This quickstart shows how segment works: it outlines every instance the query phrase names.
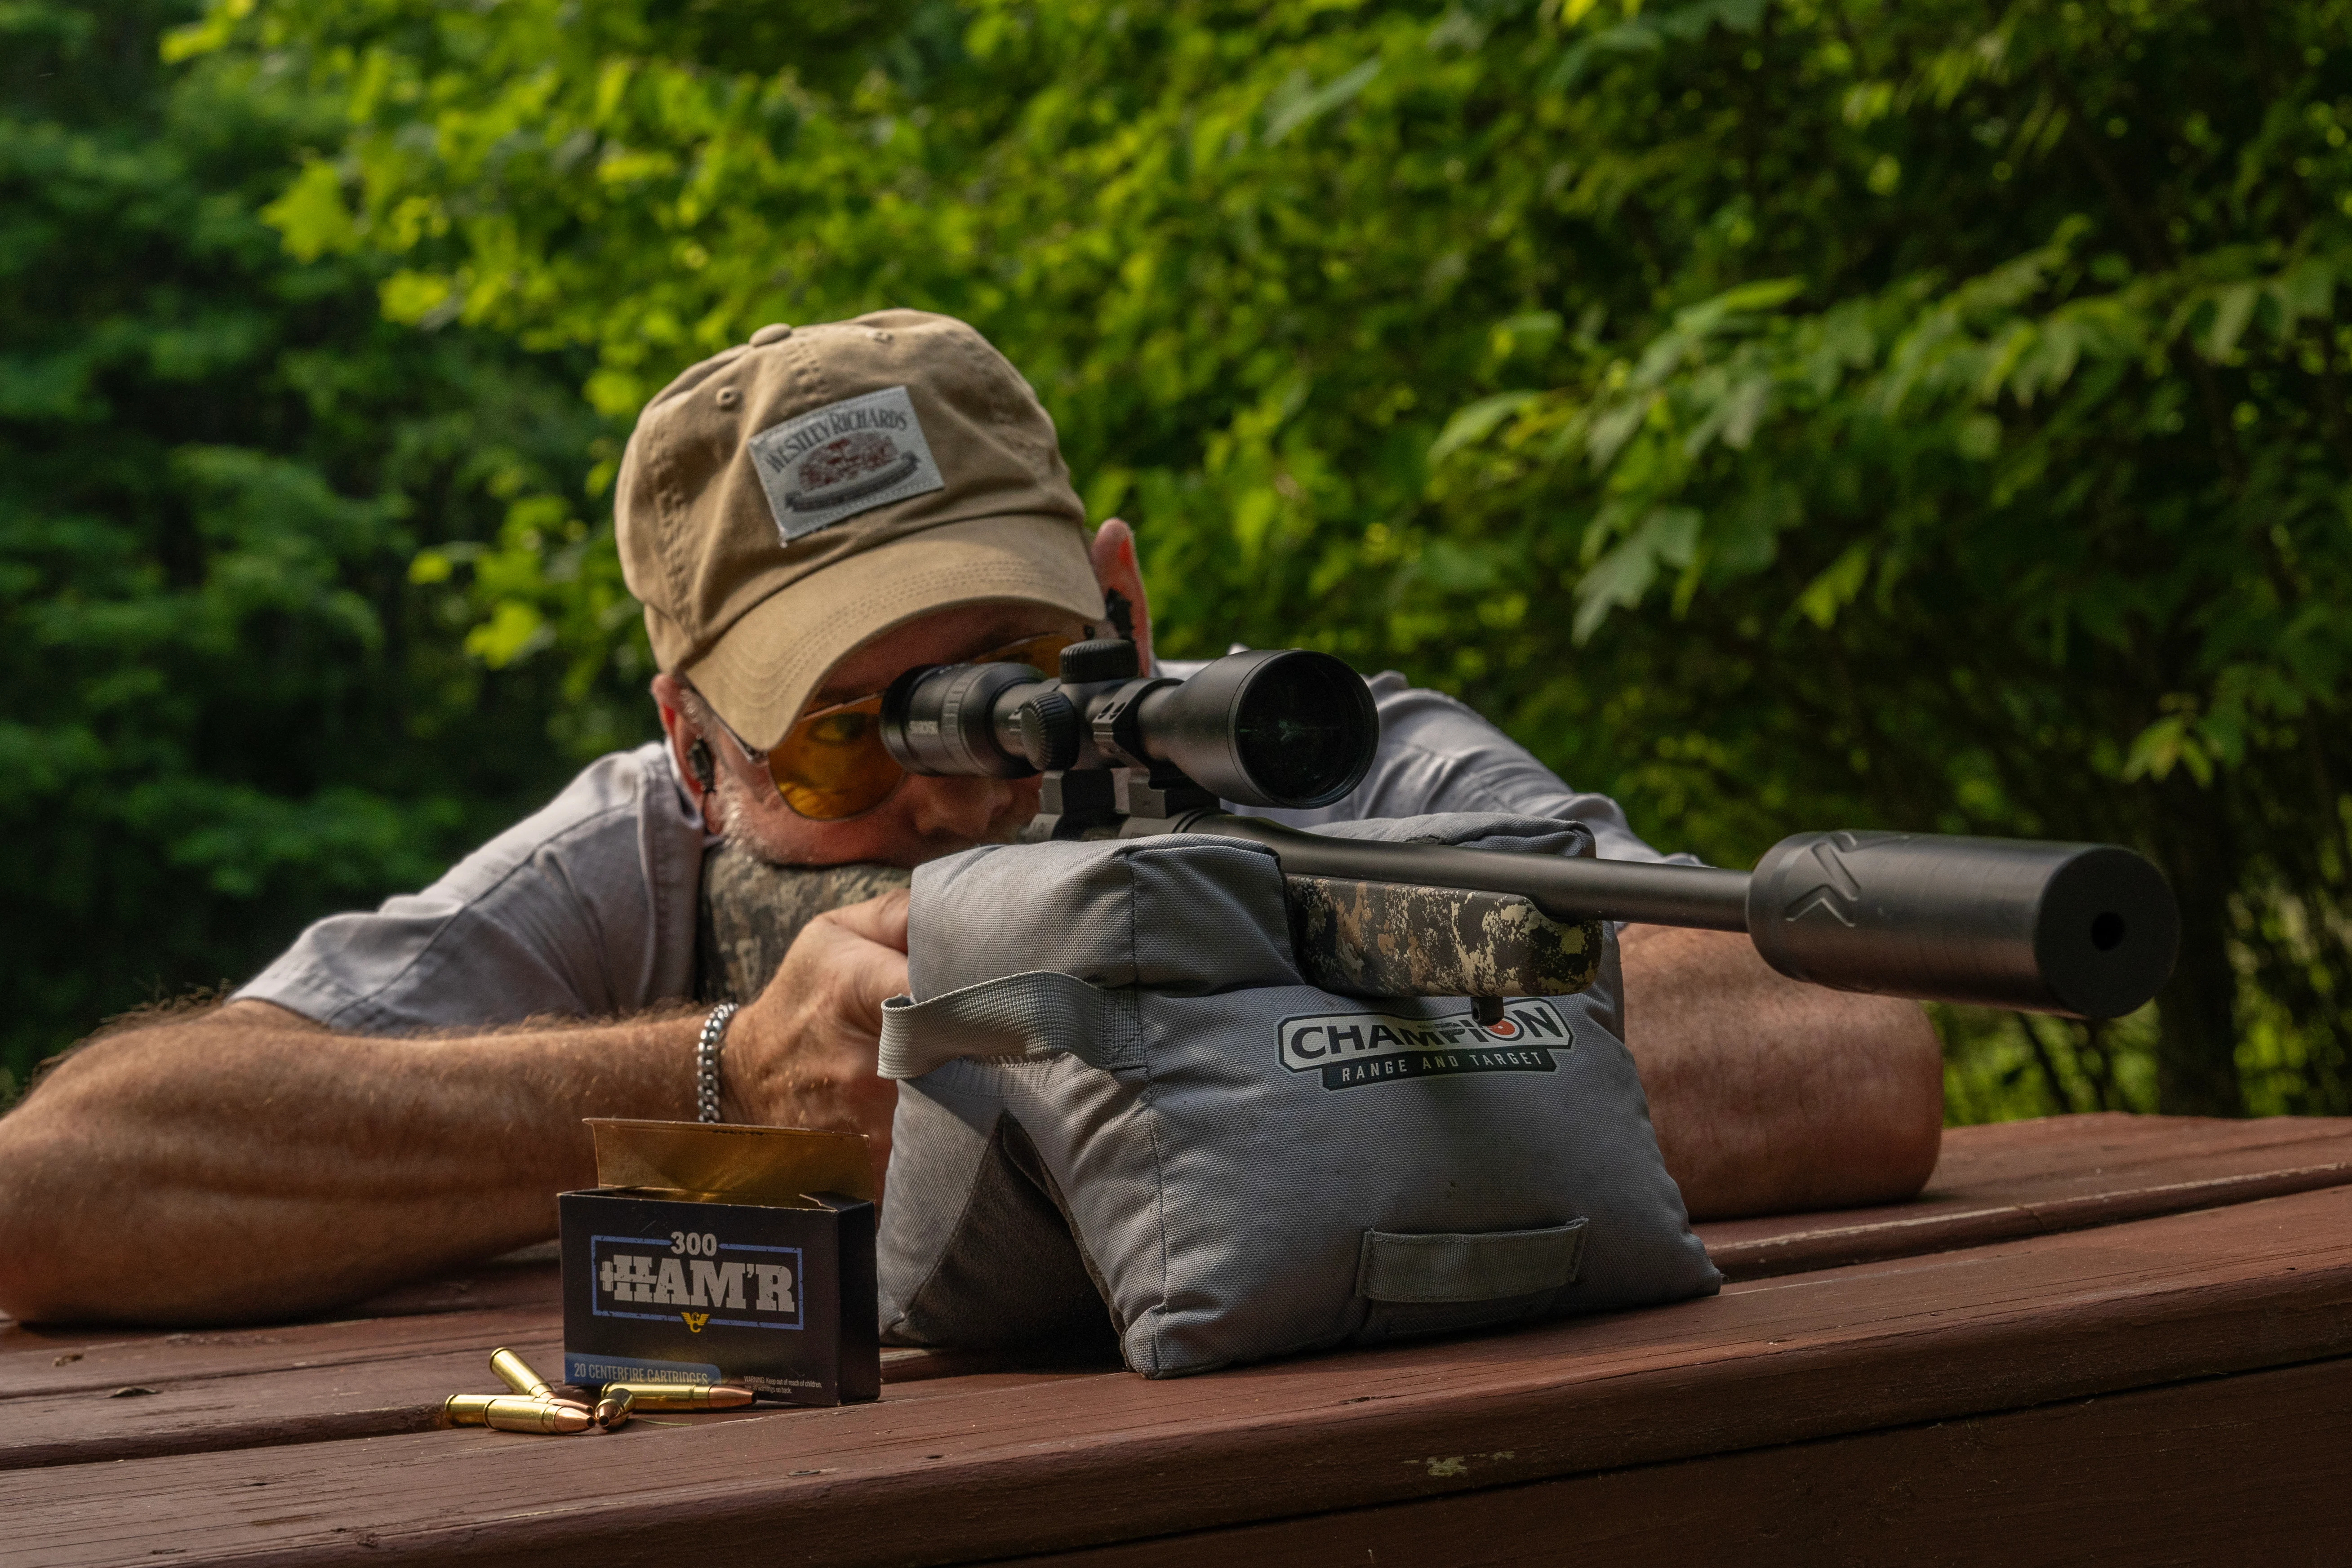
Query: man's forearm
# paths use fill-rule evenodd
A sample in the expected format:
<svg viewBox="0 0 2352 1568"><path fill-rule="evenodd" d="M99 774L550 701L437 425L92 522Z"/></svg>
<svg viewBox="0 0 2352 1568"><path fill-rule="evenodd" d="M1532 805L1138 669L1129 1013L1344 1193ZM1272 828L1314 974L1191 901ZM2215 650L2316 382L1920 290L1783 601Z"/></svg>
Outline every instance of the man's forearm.
<svg viewBox="0 0 2352 1568"><path fill-rule="evenodd" d="M1916 1192L1933 1170L1941 1137L1942 1084L1940 1049L1923 1012L1915 1003L1837 992L1790 981L1767 967L1744 936L1634 925L1623 940L1627 1042L1643 1080L1664 1160L1696 1219L1899 1201Z"/></svg>
<svg viewBox="0 0 2352 1568"><path fill-rule="evenodd" d="M335 1036L267 1004L247 1003L100 1039L66 1060L0 1127L0 1310L20 1318L173 1321L246 1321L324 1308L410 1278L551 1236L554 1192L593 1182L593 1155L583 1116L691 1117L692 1015L426 1041Z"/></svg>

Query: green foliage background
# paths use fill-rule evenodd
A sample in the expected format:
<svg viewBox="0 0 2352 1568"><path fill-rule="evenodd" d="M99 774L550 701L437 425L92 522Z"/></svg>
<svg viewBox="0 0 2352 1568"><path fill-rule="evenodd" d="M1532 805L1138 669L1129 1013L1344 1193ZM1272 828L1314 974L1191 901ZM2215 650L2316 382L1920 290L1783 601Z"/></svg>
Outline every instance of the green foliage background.
<svg viewBox="0 0 2352 1568"><path fill-rule="evenodd" d="M760 326L909 303L965 315L1022 364L1054 413L1089 510L1135 521L1171 651L1298 642L1461 691L1578 784L1617 793L1648 837L1737 865L1797 826L1886 826L2127 841L2166 865L2189 919L2182 971L2155 1010L2106 1029L1958 1012L1943 1016L1956 1118L2100 1108L2352 1110L2339 991L2347 973L2352 438L2341 287L2352 274L2352 19L2344 2L1725 0L1106 5L933 0L227 0L167 35L144 93L100 92L93 37L146 28L68 7L16 7L90 100L32 84L10 97L10 265L53 280L7 329L0 594L9 620L6 797L26 843L11 915L44 945L8 1048L18 1066L85 1027L134 972L171 984L247 970L310 914L414 882L579 757L644 731L644 651L609 549L609 479L635 408L677 369ZM31 150L47 137L215 218L149 218ZM215 318L245 323L205 359L152 346Z"/></svg>
<svg viewBox="0 0 2352 1568"><path fill-rule="evenodd" d="M495 535L514 496L580 485L601 426L575 395L586 356L531 356L487 333L425 333L383 320L374 297L383 265L357 257L293 261L261 213L298 167L298 150L340 133L341 107L282 68L232 56L167 72L157 42L195 7L150 1L101 7L21 3L0 8L0 943L8 1002L0 1024L0 1102L37 1061L127 1006L247 976L312 916L416 885L562 782L572 760L551 752L543 715L562 705L557 674L521 667L493 676L463 651L469 616L409 584L418 550Z"/></svg>

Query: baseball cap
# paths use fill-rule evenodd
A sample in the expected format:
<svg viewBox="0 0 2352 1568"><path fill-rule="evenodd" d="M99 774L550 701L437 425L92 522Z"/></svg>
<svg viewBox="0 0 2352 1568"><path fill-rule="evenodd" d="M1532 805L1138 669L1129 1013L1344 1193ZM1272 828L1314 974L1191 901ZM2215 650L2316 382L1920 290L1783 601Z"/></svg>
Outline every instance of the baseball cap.
<svg viewBox="0 0 2352 1568"><path fill-rule="evenodd" d="M923 615L973 603L1016 602L1098 621L1105 606L1087 554L1083 508L1070 485L1051 418L1014 367L969 324L939 314L896 309L814 326L772 325L677 376L643 410L623 458L616 494L616 534L625 583L641 603L659 668L691 680L731 729L757 750L776 745L838 660L872 637Z"/></svg>

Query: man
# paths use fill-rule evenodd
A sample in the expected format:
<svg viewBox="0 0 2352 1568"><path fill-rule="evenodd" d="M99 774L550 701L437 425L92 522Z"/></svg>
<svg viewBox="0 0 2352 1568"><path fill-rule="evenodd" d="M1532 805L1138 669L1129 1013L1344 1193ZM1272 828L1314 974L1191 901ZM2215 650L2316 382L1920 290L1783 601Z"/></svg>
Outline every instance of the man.
<svg viewBox="0 0 2352 1568"><path fill-rule="evenodd" d="M694 1118L701 1009L691 1006L701 856L720 836L780 864L914 863L1014 834L1036 808L1037 781L904 776L873 738L875 695L910 665L1004 657L1036 663L1057 643L1090 635L1123 600L1148 660L1150 624L1129 530L1114 520L1088 538L1045 412L1013 367L964 324L909 310L813 328L773 327L684 374L649 404L629 445L615 500L619 546L662 672L651 685L667 740L594 763L546 809L482 847L425 893L320 922L226 1005L110 1032L60 1064L0 1127L0 1309L21 1318L220 1322L311 1310L551 1236L554 1193L593 1181L583 1116ZM1890 1199L1914 1192L1933 1166L1940 1126L1940 1062L1916 1006L1801 987L1770 973L1737 936L1629 927L1622 937L1630 1037L1667 1162L1699 1215ZM729 1121L859 1130L887 1156L895 1088L874 1072L881 1002L907 988L906 898L901 892L821 915L800 934L771 983L725 1026L721 1110ZM1576 795L1460 704L1381 677L1382 755L1363 787L1328 817L1484 809L1584 819L1608 856L1656 858L1605 798Z"/></svg>

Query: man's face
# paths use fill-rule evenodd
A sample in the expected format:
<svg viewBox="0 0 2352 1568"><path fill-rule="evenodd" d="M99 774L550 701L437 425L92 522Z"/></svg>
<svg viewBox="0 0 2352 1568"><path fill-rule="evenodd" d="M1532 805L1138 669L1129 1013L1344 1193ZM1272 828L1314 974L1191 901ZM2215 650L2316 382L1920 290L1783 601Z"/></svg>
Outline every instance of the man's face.
<svg viewBox="0 0 2352 1568"><path fill-rule="evenodd" d="M870 860L909 867L982 843L1009 841L1037 811L1040 780L908 775L882 804L855 817L826 822L801 816L787 805L765 770L724 735L709 738L719 773L718 798L728 835L762 858L780 864L825 865ZM1085 636L1087 627L1076 618L1030 606L982 605L938 612L889 631L860 647L835 666L803 713L817 711L882 691L901 671L917 665L961 662L1039 635Z"/></svg>

